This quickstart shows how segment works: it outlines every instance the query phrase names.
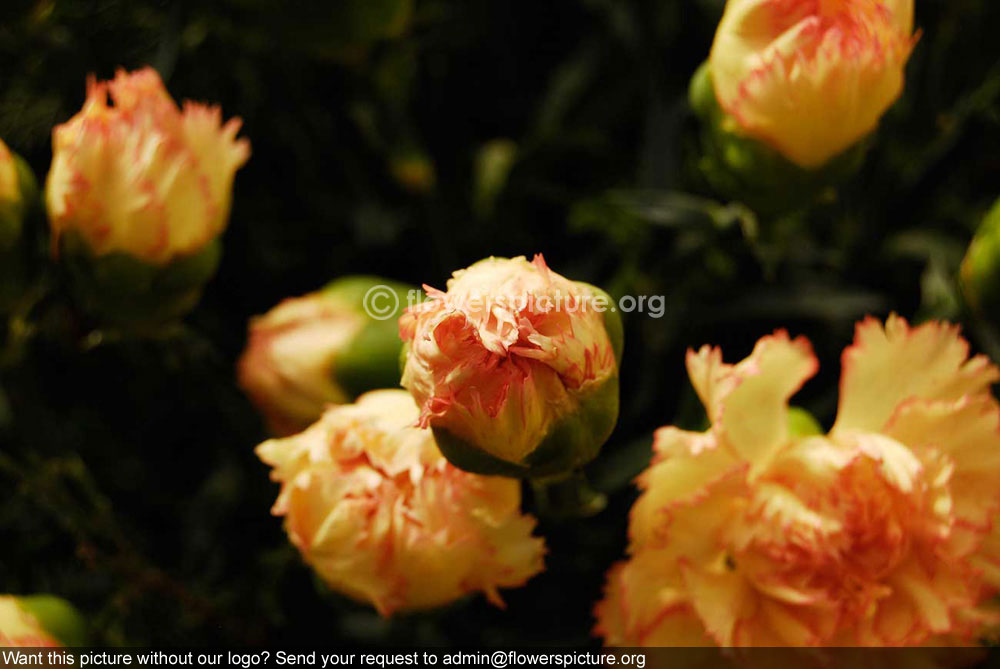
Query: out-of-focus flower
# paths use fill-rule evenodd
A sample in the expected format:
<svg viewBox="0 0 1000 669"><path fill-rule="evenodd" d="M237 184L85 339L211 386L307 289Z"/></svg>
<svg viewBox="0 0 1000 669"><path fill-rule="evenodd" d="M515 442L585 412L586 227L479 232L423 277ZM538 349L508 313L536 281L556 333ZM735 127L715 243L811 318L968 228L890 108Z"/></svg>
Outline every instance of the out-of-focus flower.
<svg viewBox="0 0 1000 669"><path fill-rule="evenodd" d="M430 431L413 427L419 412L410 395L402 390L381 390L365 394L354 404L330 408L317 423L296 436L266 441L256 451L262 460L273 467L272 478L283 486L272 512L285 517L287 536L331 589L374 605L383 615L444 605L472 592L483 591L494 604L502 605L497 588L519 586L542 569L544 541L531 536L535 521L520 513L520 487L516 481L467 473L452 467L439 452Z"/></svg>
<svg viewBox="0 0 1000 669"><path fill-rule="evenodd" d="M819 367L806 340L780 332L760 340L750 357L735 365L723 364L720 350L706 347L688 354L688 373L713 425L706 433L693 433L666 426L655 433L655 461L639 480L643 493L630 514L630 559L610 570L605 600L597 606L597 632L614 645L831 646L884 646L972 642L998 619L988 601L1000 585L1000 527L995 523L1000 506L1000 408L989 388L1000 376L996 367L982 356L969 359L968 346L954 327L936 322L914 327L894 315L884 325L871 318L858 325L854 344L844 351L839 411L833 429L825 436L790 430L788 400Z"/></svg>
<svg viewBox="0 0 1000 669"><path fill-rule="evenodd" d="M249 141L235 138L242 122L235 118L222 125L220 109L186 101L183 112L176 106L155 70L147 68L131 73L120 70L111 82L88 82L87 100L81 112L53 131L54 156L47 184L47 204L55 243L69 231L82 236L95 256L121 251L154 264L163 264L178 256L194 254L219 235L227 224L235 172L250 157Z"/></svg>
<svg viewBox="0 0 1000 669"><path fill-rule="evenodd" d="M301 297L286 299L264 315L251 320L247 346L238 364L238 382L265 416L273 434L285 435L300 431L317 420L329 405L347 403L365 391L400 385L399 360L402 346L395 322L409 300L418 295L418 291L408 286L376 277L352 276L336 280L321 290ZM373 291L382 291L381 300L367 306L383 310L373 316L366 311L366 294L371 299Z"/></svg>
<svg viewBox="0 0 1000 669"><path fill-rule="evenodd" d="M978 312L991 317L1000 307L1000 199L987 214L972 240L962 264L959 277L963 295L970 306Z"/></svg>
<svg viewBox="0 0 1000 669"><path fill-rule="evenodd" d="M8 595L0 595L0 647L44 647L77 646L85 644L84 623L78 612L69 604L63 600L49 595L38 595L19 597Z"/></svg>
<svg viewBox="0 0 1000 669"><path fill-rule="evenodd" d="M400 333L409 346L402 381L420 406L420 425L432 427L439 446L451 462L460 468L481 473L531 477L565 474L593 458L612 431L618 415L618 358L621 348L621 324L606 295L591 285L571 281L551 271L538 255L534 260L489 258L457 272L448 283L446 292L429 290L429 300L409 309L400 319Z"/></svg>
<svg viewBox="0 0 1000 669"><path fill-rule="evenodd" d="M53 160L46 184L46 201L55 251L72 268L75 280L88 282L87 298L95 302L106 296L112 304L104 311L117 312L128 321L133 302L155 301L162 311L164 301L175 300L172 311L184 311L192 306L203 283L214 273L219 253L217 240L228 222L235 173L250 157L249 141L235 138L242 122L234 118L223 124L220 108L185 101L183 112L173 101L155 70L147 68L129 74L120 70L111 82L88 81L87 100L79 114L53 130Z"/></svg>
<svg viewBox="0 0 1000 669"><path fill-rule="evenodd" d="M29 204L28 199L34 190L34 183L25 183L31 176L30 172L22 166L23 162L0 140L0 250L9 249L20 236L25 212Z"/></svg>
<svg viewBox="0 0 1000 669"><path fill-rule="evenodd" d="M25 162L0 141L0 314L6 312L22 293L25 285L26 256L24 226L25 218L33 206L37 197L37 187L33 174Z"/></svg>
<svg viewBox="0 0 1000 669"><path fill-rule="evenodd" d="M807 169L820 167L873 131L884 112L901 95L904 79L904 68L913 47L913 0L729 0L716 34L709 61L718 103L743 133L772 145L792 162Z"/></svg>
<svg viewBox="0 0 1000 669"><path fill-rule="evenodd" d="M487 142L479 147L475 159L473 199L476 212L480 217L488 217L493 214L497 200L507 185L511 172L517 162L519 147L515 141L505 138L499 138Z"/></svg>

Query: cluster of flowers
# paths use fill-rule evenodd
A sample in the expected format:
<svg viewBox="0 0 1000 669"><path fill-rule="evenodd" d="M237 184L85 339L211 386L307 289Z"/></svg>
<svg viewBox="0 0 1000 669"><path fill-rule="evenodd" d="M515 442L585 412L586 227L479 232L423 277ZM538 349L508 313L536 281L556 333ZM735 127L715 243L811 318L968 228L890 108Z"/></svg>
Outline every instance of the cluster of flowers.
<svg viewBox="0 0 1000 669"><path fill-rule="evenodd" d="M870 318L857 326L856 341L844 351L840 409L829 434L788 401L819 368L808 341L779 332L761 339L746 361L724 364L720 350L707 347L688 353L688 372L712 425L701 434L664 426L655 435L653 463L639 479L642 494L631 512L629 559L610 570L605 599L596 607L597 633L612 645L825 646L951 644L974 642L1000 622L989 601L1000 585L1000 405L989 391L1000 371L983 356L970 358L967 344L952 326L932 322L915 328L894 315L885 324ZM562 314L461 310L463 288L491 286L502 304L505 290L566 281L537 261L490 259L455 274L446 291L400 317L401 336L407 343L402 383L409 390L378 390L364 394L354 403L316 411L317 422L300 434L263 443L257 450L283 487L273 512L285 516L288 535L307 560L335 590L372 603L383 613L443 604L471 591L482 591L498 603L496 588L519 585L542 568L543 541L530 536L534 522L519 513L519 486L506 476L558 475L591 459L613 426L617 400L614 328L600 321L580 322ZM277 367L294 368L279 341L257 333L244 359L244 379L280 376ZM265 409L280 412L280 391ZM269 334L295 339L294 328ZM329 381L331 369L311 374Z"/></svg>
<svg viewBox="0 0 1000 669"><path fill-rule="evenodd" d="M605 294L592 286L568 280L550 270L539 256L532 263L523 258L489 258L455 274L444 291L428 290L430 298L406 309L395 324L368 316L361 305L362 288L382 279L359 277L343 279L314 294L287 300L251 323L249 343L240 364L240 380L276 432L292 435L263 442L256 450L282 488L273 511L285 517L289 539L331 587L354 598L371 602L382 614L437 606L478 590L500 605L498 588L520 585L543 569L544 541L531 535L536 521L522 513L519 478L564 477L594 457L615 426L618 410L618 367L622 327L611 312L557 309L554 297L569 295L574 305Z"/></svg>
<svg viewBox="0 0 1000 669"><path fill-rule="evenodd" d="M972 358L955 328L937 322L916 327L892 317L858 324L856 340L844 353L839 413L828 434L788 401L818 367L808 342L780 332L762 339L748 359L732 366L712 347L688 354L688 372L712 425L702 434L665 426L655 434L655 460L638 481L642 492L631 513L629 558L610 570L605 599L596 606L597 632L610 645L900 645L973 642L999 622L988 601L1000 586L1000 407L989 391L1000 371L983 357ZM519 586L543 569L544 541L532 535L536 522L521 510L520 478L558 485L595 457L617 423L623 327L613 311L555 308L568 297L573 304L609 299L603 292L524 258L489 258L453 274L446 287L388 320L374 319L363 308L364 294L376 283L406 296L415 289L372 277L346 277L313 294L288 300L252 322L238 378L276 436L256 449L281 487L273 512L284 517L288 538L331 588L372 605L383 614L439 606L476 591L501 605L499 588ZM234 174L250 155L236 120L223 124L219 110L189 103L180 111L151 69L90 85L84 110L53 133L54 155L45 195L54 252L71 277L82 308L112 322L149 324L180 316L193 305L219 259L219 236L227 221ZM735 177L715 183L765 188L759 162L823 174L871 132L902 89L904 65L914 44L912 0L729 0L709 60L692 84L692 104L705 123L709 163ZM0 254L15 250L32 189L29 170L0 146ZM56 643L44 606L6 597L0 600L0 643Z"/></svg>

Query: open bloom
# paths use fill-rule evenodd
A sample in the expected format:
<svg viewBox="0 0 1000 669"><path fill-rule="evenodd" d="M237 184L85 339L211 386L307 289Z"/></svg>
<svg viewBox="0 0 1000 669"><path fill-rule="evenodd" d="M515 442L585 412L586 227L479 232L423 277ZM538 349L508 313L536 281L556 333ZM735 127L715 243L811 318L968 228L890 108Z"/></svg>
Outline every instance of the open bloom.
<svg viewBox="0 0 1000 669"><path fill-rule="evenodd" d="M788 400L818 368L808 342L780 332L760 340L750 356L736 365L723 364L720 350L706 347L688 354L688 373L712 423L707 433L693 433L666 426L655 433L655 461L639 480L642 494L630 514L630 559L610 570L605 600L597 606L597 631L609 644L636 645L808 646L886 646L973 642L996 619L987 602L1000 585L1000 537L995 522L1000 506L1000 407L989 389L1000 375L985 357L968 358L968 346L952 326L932 322L915 328L894 315L883 325L872 318L858 324L855 341L844 353L839 410L833 429L826 435L793 436L788 430Z"/></svg>
<svg viewBox="0 0 1000 669"><path fill-rule="evenodd" d="M904 79L904 68L913 47L913 0L729 0L717 31L709 61L718 102L746 134L771 144L791 161L805 168L819 167L875 129L882 114L901 95Z"/></svg>
<svg viewBox="0 0 1000 669"><path fill-rule="evenodd" d="M352 277L337 279L321 290L299 297L286 299L265 314L251 320L247 345L238 365L239 383L266 418L271 431L278 435L287 435L303 429L317 420L329 405L349 402L367 390L398 385L400 342L392 316L400 313L403 293L410 291L408 286L373 277ZM363 302L368 290L386 290L385 297L396 302L396 311L380 321L366 314Z"/></svg>
<svg viewBox="0 0 1000 669"><path fill-rule="evenodd" d="M473 475L452 467L440 453L429 430L413 427L419 410L404 390L382 390L364 394L356 403L330 408L316 424L296 436L268 441L259 446L256 453L273 468L272 477L282 485L273 513L284 516L287 535L306 560L331 588L355 599L372 603L384 616L399 610L425 609L448 603L479 590L500 606L498 588L519 586L542 569L543 541L531 536L535 520L520 513L520 486L513 480Z"/></svg>
<svg viewBox="0 0 1000 669"><path fill-rule="evenodd" d="M61 645L42 625L36 617L22 606L17 597L9 595L0 595L0 647L53 647Z"/></svg>
<svg viewBox="0 0 1000 669"><path fill-rule="evenodd" d="M55 248L62 237L71 232L81 237L95 256L122 251L149 263L164 264L178 256L193 255L214 239L226 228L235 172L250 157L249 141L236 138L242 121L233 118L223 125L220 108L186 101L182 112L168 94L158 74L149 67L129 74L121 69L110 82L89 81L85 106L76 116L53 130L53 160L47 183L46 199Z"/></svg>
<svg viewBox="0 0 1000 669"><path fill-rule="evenodd" d="M445 292L427 288L430 299L409 309L400 319L400 335L410 346L401 381L420 406L420 425L432 427L443 451L453 463L468 470L509 475L562 472L592 459L609 435L617 418L618 401L616 349L620 349L620 326L606 322L605 317L617 318L596 288L564 278L549 269L539 255L534 260L489 258L453 274ZM618 343L613 344L608 325L617 333Z"/></svg>

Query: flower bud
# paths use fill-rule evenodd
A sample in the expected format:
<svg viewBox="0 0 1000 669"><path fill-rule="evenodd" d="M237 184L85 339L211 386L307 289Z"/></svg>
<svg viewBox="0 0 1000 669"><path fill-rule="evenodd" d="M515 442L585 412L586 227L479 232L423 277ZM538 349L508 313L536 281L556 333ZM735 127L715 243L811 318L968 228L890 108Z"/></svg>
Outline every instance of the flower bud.
<svg viewBox="0 0 1000 669"><path fill-rule="evenodd" d="M19 597L8 595L0 595L0 647L34 647L83 646L86 641L85 624L79 613L67 602L59 598L48 595L38 595Z"/></svg>
<svg viewBox="0 0 1000 669"><path fill-rule="evenodd" d="M115 322L162 321L182 315L196 304L202 287L215 272L220 252L218 240L228 221L235 171L249 159L249 141L236 138L242 121L233 118L223 125L220 108L185 101L183 111L174 103L154 69L146 68L129 74L120 70L111 82L88 81L87 101L77 115L53 131L53 159L46 186L46 202L52 233L53 251L65 265L82 307Z"/></svg>
<svg viewBox="0 0 1000 669"><path fill-rule="evenodd" d="M987 214L971 242L961 266L959 280L962 291L967 303L976 311L982 314L991 315L1000 307L1000 199Z"/></svg>
<svg viewBox="0 0 1000 669"><path fill-rule="evenodd" d="M861 166L868 145L862 141L818 169L804 169L791 162L775 149L746 135L735 126L732 118L719 107L712 84L712 71L706 62L694 73L689 90L690 104L702 121L702 129L697 168L714 191L727 198L745 203L761 216L775 216L807 206L828 190L848 180Z"/></svg>
<svg viewBox="0 0 1000 669"><path fill-rule="evenodd" d="M396 321L407 301L416 297L419 292L408 286L375 277L356 276L338 279L321 290L301 297L286 299L267 313L251 321L247 346L238 364L239 382L266 418L272 432L281 436L298 432L317 420L329 404L345 404L367 390L399 386L399 359L402 345L397 332Z"/></svg>
<svg viewBox="0 0 1000 669"><path fill-rule="evenodd" d="M407 310L400 320L400 335L409 344L402 381L420 406L420 425L432 428L441 450L457 467L479 473L532 478L565 475L594 458L614 427L618 412L618 364L622 341L622 324L607 295L591 285L570 281L550 270L539 255L535 260L488 258L454 274L445 292L431 291L429 300Z"/></svg>
<svg viewBox="0 0 1000 669"><path fill-rule="evenodd" d="M884 113L902 93L905 67L913 46L913 0L729 0L716 34L709 61L717 101L735 131L772 146L794 164L807 169L819 168L873 131Z"/></svg>
<svg viewBox="0 0 1000 669"><path fill-rule="evenodd" d="M330 408L317 423L296 436L261 443L256 452L273 469L271 477L282 485L272 513L284 517L287 534L302 556L330 588L359 601L371 603L383 615L444 605L479 590L495 604L502 605L497 588L519 586L543 569L544 541L531 536L535 520L520 513L520 485L515 481L466 473L451 466L439 452L431 432L414 426L420 411L404 390L379 390L361 396L356 403Z"/></svg>
<svg viewBox="0 0 1000 669"><path fill-rule="evenodd" d="M25 219L37 199L37 187L33 174L25 162L0 141L0 314L7 312L23 292L26 281Z"/></svg>

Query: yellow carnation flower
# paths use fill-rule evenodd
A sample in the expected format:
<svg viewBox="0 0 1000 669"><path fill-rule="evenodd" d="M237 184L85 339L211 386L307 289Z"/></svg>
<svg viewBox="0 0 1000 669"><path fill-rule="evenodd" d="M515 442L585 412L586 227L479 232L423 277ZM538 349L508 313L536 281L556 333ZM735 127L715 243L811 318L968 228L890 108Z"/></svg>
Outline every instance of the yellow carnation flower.
<svg viewBox="0 0 1000 669"><path fill-rule="evenodd" d="M789 431L789 398L819 369L808 342L780 332L760 340L750 356L736 365L724 364L719 349L705 347L688 355L687 371L712 423L708 432L694 433L667 426L655 433L655 461L638 481L643 492L630 514L630 558L610 571L605 600L596 607L598 633L615 645L828 646L884 646L973 642L996 618L986 604L1000 586L1000 408L989 387L1000 378L999 370L984 357L969 358L968 346L953 326L934 322L911 328L904 319L892 315L884 325L871 318L858 325L854 344L844 351L839 411L833 429L826 435L797 435Z"/></svg>
<svg viewBox="0 0 1000 669"><path fill-rule="evenodd" d="M520 513L520 485L513 480L475 475L453 468L439 452L430 431L414 427L420 411L407 392L400 390L382 390L364 394L353 404L330 408L316 424L296 436L267 441L256 449L262 460L273 467L272 478L282 484L273 512L284 517L288 537L329 587L354 599L372 603L381 614L440 606L481 590L494 604L501 605L498 588L519 586L542 569L544 541L531 535L535 520Z"/></svg>
<svg viewBox="0 0 1000 669"><path fill-rule="evenodd" d="M593 459L612 431L618 415L618 355L621 349L621 324L602 292L587 284L571 281L549 269L540 255L530 262L524 258L487 258L453 274L445 291L429 289L429 300L410 308L400 319L400 335L410 344L401 381L421 407L420 424L432 428L441 447L451 461L469 471L525 477L563 474Z"/></svg>
<svg viewBox="0 0 1000 669"><path fill-rule="evenodd" d="M718 102L746 134L771 144L791 161L805 168L818 168L874 130L884 112L900 96L904 81L904 68L913 47L913 0L729 0L716 34L709 61Z"/></svg>
<svg viewBox="0 0 1000 669"><path fill-rule="evenodd" d="M250 320L247 346L238 363L238 382L265 417L272 433L280 436L294 433L314 423L329 405L347 403L365 391L399 385L399 359L402 346L395 323L410 295L417 292L408 286L377 277L349 276L335 280L320 290L298 297L285 299L266 313ZM395 309L379 320L366 312L365 297L375 290L385 291L390 307L395 299Z"/></svg>
<svg viewBox="0 0 1000 669"><path fill-rule="evenodd" d="M120 70L111 82L89 81L85 107L73 118L53 130L53 160L46 186L46 202L56 249L61 237L71 232L80 236L96 257L117 251L160 265L201 250L224 230L228 219L235 171L247 161L250 153L249 141L236 138L242 121L233 118L223 125L220 108L188 102L179 110L152 67L130 73Z"/></svg>

